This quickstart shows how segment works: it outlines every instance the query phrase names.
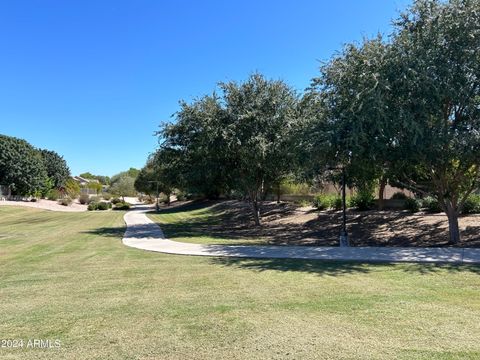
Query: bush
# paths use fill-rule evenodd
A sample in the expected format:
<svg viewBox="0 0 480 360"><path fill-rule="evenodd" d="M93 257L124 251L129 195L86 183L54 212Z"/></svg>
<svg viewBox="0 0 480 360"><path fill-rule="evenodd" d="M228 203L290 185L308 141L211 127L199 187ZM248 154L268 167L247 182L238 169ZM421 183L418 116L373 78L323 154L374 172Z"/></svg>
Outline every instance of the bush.
<svg viewBox="0 0 480 360"><path fill-rule="evenodd" d="M79 196L79 200L80 204L88 204L90 203L90 199L88 194L82 194Z"/></svg>
<svg viewBox="0 0 480 360"><path fill-rule="evenodd" d="M330 208L330 200L329 195L323 194L319 194L321 195L316 195L313 200L313 206L319 210L325 210L329 208Z"/></svg>
<svg viewBox="0 0 480 360"><path fill-rule="evenodd" d="M90 202L87 209L90 211L92 211L97 210L98 204L99 203L94 202Z"/></svg>
<svg viewBox="0 0 480 360"><path fill-rule="evenodd" d="M121 203L122 201L122 200L116 197L114 197L111 201L112 205L113 204Z"/></svg>
<svg viewBox="0 0 480 360"><path fill-rule="evenodd" d="M61 193L56 189L52 189L48 191L46 197L49 200L55 201L57 200L61 197Z"/></svg>
<svg viewBox="0 0 480 360"><path fill-rule="evenodd" d="M413 213L418 212L420 209L420 201L416 199L407 197L405 200L404 207L404 209L409 211Z"/></svg>
<svg viewBox="0 0 480 360"><path fill-rule="evenodd" d="M320 210L331 209L338 210L342 209L342 199L340 196L333 194L320 194L322 195L317 195L313 200L313 206Z"/></svg>
<svg viewBox="0 0 480 360"><path fill-rule="evenodd" d="M72 199L68 197L64 197L66 198L59 199L58 202L59 204L64 206L68 206L72 204Z"/></svg>
<svg viewBox="0 0 480 360"><path fill-rule="evenodd" d="M130 209L130 204L126 202L119 202L115 204L114 209L115 210L126 210Z"/></svg>
<svg viewBox="0 0 480 360"><path fill-rule="evenodd" d="M361 190L353 196L350 200L350 206L353 207L357 208L357 210L363 211L371 209L374 205L374 198L373 193L365 190Z"/></svg>
<svg viewBox="0 0 480 360"><path fill-rule="evenodd" d="M295 202L301 207L306 207L311 205L311 202L305 199L302 199Z"/></svg>
<svg viewBox="0 0 480 360"><path fill-rule="evenodd" d="M465 214L471 214L480 213L480 195L470 195L465 202L463 206L462 213Z"/></svg>
<svg viewBox="0 0 480 360"><path fill-rule="evenodd" d="M111 205L110 203L106 202L99 202L97 205L96 209L99 210L106 210L110 209Z"/></svg>
<svg viewBox="0 0 480 360"><path fill-rule="evenodd" d="M407 200L409 198L405 193L401 192L396 192L392 195L391 199L398 200Z"/></svg>
<svg viewBox="0 0 480 360"><path fill-rule="evenodd" d="M176 195L178 201L185 201L186 199L186 194L184 192L180 191L178 191Z"/></svg>
<svg viewBox="0 0 480 360"><path fill-rule="evenodd" d="M443 211L437 199L433 198L435 197L427 196L429 197L425 197L422 201L422 207L426 209L428 213L439 213Z"/></svg>
<svg viewBox="0 0 480 360"><path fill-rule="evenodd" d="M102 201L102 197L100 196L92 196L89 201L92 202L97 202L97 203L101 201Z"/></svg>
<svg viewBox="0 0 480 360"><path fill-rule="evenodd" d="M103 199L109 201L112 197L112 195L108 193L103 193L102 195Z"/></svg>
<svg viewBox="0 0 480 360"><path fill-rule="evenodd" d="M143 202L146 204L154 204L156 200L154 197L150 196L147 196L143 197Z"/></svg>
<svg viewBox="0 0 480 360"><path fill-rule="evenodd" d="M71 198L76 198L80 193L80 187L78 183L74 180L71 178L70 178L66 181L65 186L65 190L67 195Z"/></svg>

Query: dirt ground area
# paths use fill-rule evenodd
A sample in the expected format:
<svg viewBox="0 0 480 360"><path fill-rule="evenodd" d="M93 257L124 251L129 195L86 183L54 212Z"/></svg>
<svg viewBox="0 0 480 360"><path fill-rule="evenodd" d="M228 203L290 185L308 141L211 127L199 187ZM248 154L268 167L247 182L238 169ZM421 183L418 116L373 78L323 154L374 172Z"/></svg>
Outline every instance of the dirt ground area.
<svg viewBox="0 0 480 360"><path fill-rule="evenodd" d="M189 228L193 230L212 236L253 239L263 238L268 244L311 245L337 245L341 225L342 211L318 211L311 207L299 207L293 204L269 202L262 205L262 218L263 222L261 227L255 227L251 217L249 205L245 202L233 201L222 201L224 202L194 204L184 206L207 207L211 216L189 221ZM430 214L420 213L412 214L406 211L363 211L347 210L347 228L352 246L390 246L403 247L420 246L431 247L448 246L448 222L445 214ZM467 247L480 247L480 215L461 216L459 221L462 241L458 246ZM181 206L177 211L185 207Z"/></svg>

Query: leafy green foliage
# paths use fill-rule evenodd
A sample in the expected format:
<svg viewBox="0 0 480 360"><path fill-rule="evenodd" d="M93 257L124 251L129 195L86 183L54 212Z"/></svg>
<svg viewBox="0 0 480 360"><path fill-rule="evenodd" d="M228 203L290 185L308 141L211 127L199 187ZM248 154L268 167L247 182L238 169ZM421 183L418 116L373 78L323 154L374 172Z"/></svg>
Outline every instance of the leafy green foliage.
<svg viewBox="0 0 480 360"><path fill-rule="evenodd" d="M396 192L392 195L391 199L396 200L406 200L408 197L405 193L401 192Z"/></svg>
<svg viewBox="0 0 480 360"><path fill-rule="evenodd" d="M314 197L313 204L318 210L322 210L331 209L338 210L342 209L342 199L339 195L333 194L320 194Z"/></svg>
<svg viewBox="0 0 480 360"><path fill-rule="evenodd" d="M72 199L69 197L65 197L60 199L59 198L58 203L61 205L66 206L70 206L72 203Z"/></svg>
<svg viewBox="0 0 480 360"><path fill-rule="evenodd" d="M417 199L408 197L405 199L404 208L404 209L409 211L413 213L415 213L419 211L421 206L421 202Z"/></svg>
<svg viewBox="0 0 480 360"><path fill-rule="evenodd" d="M116 210L126 210L130 209L131 205L127 202L120 202L115 204L113 209Z"/></svg>
<svg viewBox="0 0 480 360"><path fill-rule="evenodd" d="M373 187L370 183L362 186L358 188L357 192L351 197L350 201L350 205L358 210L363 211L372 209L374 205Z"/></svg>
<svg viewBox="0 0 480 360"><path fill-rule="evenodd" d="M59 190L55 189L52 189L47 192L46 197L48 200L55 201L59 199L62 195Z"/></svg>
<svg viewBox="0 0 480 360"><path fill-rule="evenodd" d="M90 200L90 198L88 194L82 194L79 196L79 200L80 204L89 204Z"/></svg>
<svg viewBox="0 0 480 360"><path fill-rule="evenodd" d="M429 196L422 199L422 207L426 209L427 212L432 213L438 213L442 212L442 209L438 199L435 198L431 196Z"/></svg>
<svg viewBox="0 0 480 360"><path fill-rule="evenodd" d="M463 205L462 212L464 214L471 214L480 213L480 195L470 195L464 203Z"/></svg>
<svg viewBox="0 0 480 360"><path fill-rule="evenodd" d="M66 183L70 176L70 171L65 160L57 152L43 149L40 152L46 169L47 175L52 182L52 187L59 188L65 187Z"/></svg>
<svg viewBox="0 0 480 360"><path fill-rule="evenodd" d="M0 184L11 188L13 194L22 195L32 195L43 189L47 180L47 172L41 154L32 146L24 140L3 135L0 135Z"/></svg>
<svg viewBox="0 0 480 360"><path fill-rule="evenodd" d="M65 193L72 199L77 197L80 193L80 186L76 181L71 178L68 178L65 182L64 189L65 187Z"/></svg>
<svg viewBox="0 0 480 360"><path fill-rule="evenodd" d="M134 186L135 180L134 178L126 174L124 174L118 178L117 177L113 183L113 177L112 180L112 184L109 190L111 193L121 197L130 196L136 196L136 191Z"/></svg>

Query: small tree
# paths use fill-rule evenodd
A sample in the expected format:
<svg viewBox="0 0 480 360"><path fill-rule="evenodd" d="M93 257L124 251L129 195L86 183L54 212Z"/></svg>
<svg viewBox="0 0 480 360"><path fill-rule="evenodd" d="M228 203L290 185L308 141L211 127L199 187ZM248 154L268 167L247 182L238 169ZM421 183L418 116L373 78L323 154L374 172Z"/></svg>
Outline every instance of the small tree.
<svg viewBox="0 0 480 360"><path fill-rule="evenodd" d="M125 174L117 179L116 180L114 184L110 187L110 192L118 196L121 196L123 200L125 200L125 196L134 196L136 195L135 186L134 188L135 179Z"/></svg>

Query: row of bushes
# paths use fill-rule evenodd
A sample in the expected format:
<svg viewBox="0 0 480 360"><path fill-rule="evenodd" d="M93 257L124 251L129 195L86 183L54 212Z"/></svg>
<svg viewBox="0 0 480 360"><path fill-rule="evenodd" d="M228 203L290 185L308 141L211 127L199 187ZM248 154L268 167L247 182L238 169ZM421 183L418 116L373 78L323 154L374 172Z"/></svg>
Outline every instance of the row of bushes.
<svg viewBox="0 0 480 360"><path fill-rule="evenodd" d="M90 197L88 194L82 194L79 196L79 200L80 204L89 204L92 202L99 202L103 200L109 201L112 197L110 194L106 193L105 193L101 195L103 196L94 196Z"/></svg>
<svg viewBox="0 0 480 360"><path fill-rule="evenodd" d="M403 193L399 192L393 195L391 199L400 200L404 200L404 209L413 212L417 212L423 209L427 212L432 213L439 213L443 211L437 199L433 197L427 197L420 199L411 198ZM372 209L375 203L375 199L371 193L361 191L353 196L346 196L347 207L357 208L359 210L365 210ZM329 209L338 210L342 209L342 200L340 196L333 194L320 194L315 197L313 201L313 206L320 210L325 210ZM462 211L463 214L469 214L480 213L480 195L470 195L464 204Z"/></svg>
<svg viewBox="0 0 480 360"><path fill-rule="evenodd" d="M126 210L130 209L130 204L126 202L123 201L117 202L114 204L111 202L100 201L102 202L91 202L88 206L88 210L91 211L100 210L100 211L104 210L108 210L113 208L115 210Z"/></svg>
<svg viewBox="0 0 480 360"><path fill-rule="evenodd" d="M413 212L417 212L421 209L425 209L428 213L439 213L443 211L443 210L437 199L430 197L424 197L426 198L420 199L409 198L405 199L405 209ZM480 213L480 195L470 195L465 202L463 206L462 213L465 214L471 214Z"/></svg>
<svg viewBox="0 0 480 360"><path fill-rule="evenodd" d="M324 210L328 209L339 210L342 208L342 199L340 196L333 194L320 194L315 197L313 201L313 206L320 210ZM373 208L374 204L374 199L373 195L366 192L361 191L353 196L347 196L346 201L347 207L353 207L363 211Z"/></svg>

